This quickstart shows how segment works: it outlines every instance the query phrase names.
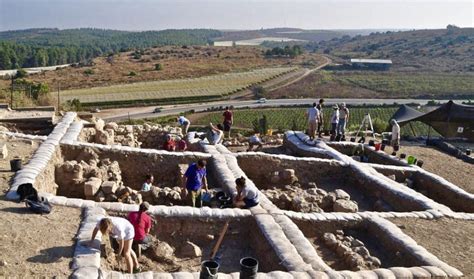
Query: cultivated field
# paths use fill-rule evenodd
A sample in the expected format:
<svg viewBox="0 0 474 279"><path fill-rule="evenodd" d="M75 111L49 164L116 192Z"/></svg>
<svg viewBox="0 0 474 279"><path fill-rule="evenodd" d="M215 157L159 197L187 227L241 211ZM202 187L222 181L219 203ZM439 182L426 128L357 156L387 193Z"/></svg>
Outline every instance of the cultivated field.
<svg viewBox="0 0 474 279"><path fill-rule="evenodd" d="M385 73L364 71L363 72L349 71L318 71L287 87L266 93L266 98L287 98L310 97L343 98L456 98L470 98L474 97L474 75L468 74L421 73L412 73L390 72Z"/></svg>
<svg viewBox="0 0 474 279"><path fill-rule="evenodd" d="M223 96L237 92L258 83L263 82L294 70L296 68L286 67L279 68L266 68L245 72L216 75L198 78L145 82L105 87L97 87L93 88L68 90L61 93L61 99L63 102L74 99L78 99L83 103L105 103L138 100L147 100L170 99L196 97L206 98Z"/></svg>

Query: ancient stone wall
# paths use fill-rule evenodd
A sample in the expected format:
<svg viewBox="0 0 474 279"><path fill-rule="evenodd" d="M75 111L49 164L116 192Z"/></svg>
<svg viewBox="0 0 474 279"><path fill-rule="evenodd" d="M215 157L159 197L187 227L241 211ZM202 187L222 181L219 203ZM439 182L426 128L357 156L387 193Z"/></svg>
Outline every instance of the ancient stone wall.
<svg viewBox="0 0 474 279"><path fill-rule="evenodd" d="M92 154L97 154L99 160L107 158L113 161L117 161L120 167L122 174L122 179L127 186L137 190L141 188L146 174L153 174L155 179L155 184L171 187L180 185L179 177L179 170L178 166L181 164L189 164L202 158L211 159L206 154L189 152L179 153L160 151L160 152L149 150L132 149L123 147L111 148L101 148L97 146L79 145L73 145L63 144L61 147L63 152L64 160L75 160L79 162L82 160L87 161L91 158Z"/></svg>

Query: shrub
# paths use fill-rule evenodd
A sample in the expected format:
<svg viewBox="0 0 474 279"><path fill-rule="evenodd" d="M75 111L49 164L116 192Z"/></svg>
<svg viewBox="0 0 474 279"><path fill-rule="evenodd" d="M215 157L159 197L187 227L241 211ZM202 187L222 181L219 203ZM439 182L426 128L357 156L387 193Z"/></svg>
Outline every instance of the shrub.
<svg viewBox="0 0 474 279"><path fill-rule="evenodd" d="M18 78L24 78L28 75L27 74L26 70L22 69L18 69L16 75L15 74L15 79Z"/></svg>
<svg viewBox="0 0 474 279"><path fill-rule="evenodd" d="M158 71L162 70L163 68L162 64L158 63L156 64L155 65L155 70Z"/></svg>
<svg viewBox="0 0 474 279"><path fill-rule="evenodd" d="M94 73L95 72L91 69L86 69L84 72L85 75L90 76L88 75L93 75Z"/></svg>
<svg viewBox="0 0 474 279"><path fill-rule="evenodd" d="M129 72L128 76L135 76L138 74L136 72L132 71L130 72Z"/></svg>

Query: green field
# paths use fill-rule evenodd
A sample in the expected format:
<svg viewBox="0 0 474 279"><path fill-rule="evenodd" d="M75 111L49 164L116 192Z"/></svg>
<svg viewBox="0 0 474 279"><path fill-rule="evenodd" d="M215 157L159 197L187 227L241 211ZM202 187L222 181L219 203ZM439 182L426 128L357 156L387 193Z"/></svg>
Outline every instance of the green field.
<svg viewBox="0 0 474 279"><path fill-rule="evenodd" d="M470 75L431 74L399 73L353 73L348 74L340 73L330 75L330 79L336 80L343 85L355 86L375 91L389 93L393 93L398 95L398 97L404 96L423 95L465 95L474 94L474 76Z"/></svg>
<svg viewBox="0 0 474 279"><path fill-rule="evenodd" d="M247 88L255 84L266 81L293 70L295 68L287 67L281 67L279 68L266 68L245 72L223 74L198 78L169 80L146 82L141 82L122 85L116 85L105 87L98 87L94 88L69 90L61 92L61 100L65 102L74 99L79 99L81 103L100 103L123 102L137 100L150 100L207 97L216 97L228 95Z"/></svg>
<svg viewBox="0 0 474 279"><path fill-rule="evenodd" d="M293 129L302 130L306 129L306 120L304 116L306 108L272 108L270 109L243 109L234 111L234 126L238 128L253 129L253 122L257 119L265 115L271 129L281 131ZM388 107L366 108L358 107L356 108L350 108L350 119L347 127L351 131L355 131L359 128L366 113L370 113L376 132L383 132L388 126L388 122L390 118L399 107ZM222 112L212 112L208 113L199 113L192 115L188 115L192 120L192 125L206 125L210 122L214 123L218 123L222 122ZM428 126L422 123L414 122L413 126L417 135L427 135L428 131ZM332 110L327 108L323 109L325 121L325 129L330 130L329 119ZM413 135L408 125L402 128L402 134Z"/></svg>

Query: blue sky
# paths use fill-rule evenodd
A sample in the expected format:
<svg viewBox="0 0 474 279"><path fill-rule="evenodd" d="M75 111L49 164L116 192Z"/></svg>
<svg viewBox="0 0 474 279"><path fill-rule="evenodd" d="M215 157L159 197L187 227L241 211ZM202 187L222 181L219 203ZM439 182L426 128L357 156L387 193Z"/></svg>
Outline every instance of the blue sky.
<svg viewBox="0 0 474 279"><path fill-rule="evenodd" d="M175 28L254 29L276 27L296 27L308 29L405 29L444 28L448 23L464 27L474 27L474 0L451 0L440 1L418 0L292 0L121 0L0 0L0 30L8 30L38 27L76 28L81 27L93 27L126 30L157 30Z"/></svg>

